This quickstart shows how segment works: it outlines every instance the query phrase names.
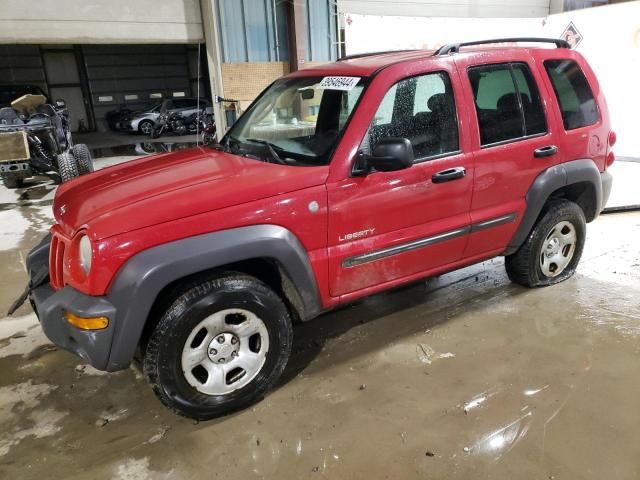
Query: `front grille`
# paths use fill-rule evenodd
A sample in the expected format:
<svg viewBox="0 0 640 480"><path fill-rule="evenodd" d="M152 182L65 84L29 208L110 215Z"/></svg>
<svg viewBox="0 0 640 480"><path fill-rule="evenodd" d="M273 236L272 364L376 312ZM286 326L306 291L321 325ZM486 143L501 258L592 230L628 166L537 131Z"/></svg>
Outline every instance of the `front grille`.
<svg viewBox="0 0 640 480"><path fill-rule="evenodd" d="M63 277L63 262L66 245L64 239L58 234L54 232L52 235L49 260L49 270L51 286L57 290L63 288L64 284Z"/></svg>

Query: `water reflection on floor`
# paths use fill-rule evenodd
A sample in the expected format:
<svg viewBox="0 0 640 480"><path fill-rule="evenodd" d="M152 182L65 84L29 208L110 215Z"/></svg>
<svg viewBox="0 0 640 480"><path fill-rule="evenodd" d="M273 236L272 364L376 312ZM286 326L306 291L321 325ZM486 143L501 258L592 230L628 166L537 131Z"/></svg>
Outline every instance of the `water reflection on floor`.
<svg viewBox="0 0 640 480"><path fill-rule="evenodd" d="M143 141L133 144L126 144L100 148L92 148L91 151L93 159L98 159L110 157L131 156L139 156L169 152L186 149L196 146L196 142L170 142L148 141Z"/></svg>

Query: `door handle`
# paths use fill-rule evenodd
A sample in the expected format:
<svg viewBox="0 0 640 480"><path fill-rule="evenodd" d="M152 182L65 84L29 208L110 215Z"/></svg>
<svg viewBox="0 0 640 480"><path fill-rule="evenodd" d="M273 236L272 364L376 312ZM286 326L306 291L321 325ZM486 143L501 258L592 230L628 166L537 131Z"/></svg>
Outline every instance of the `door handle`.
<svg viewBox="0 0 640 480"><path fill-rule="evenodd" d="M464 178L466 174L466 169L463 167L454 167L435 173L432 177L432 183L442 183L458 179Z"/></svg>
<svg viewBox="0 0 640 480"><path fill-rule="evenodd" d="M539 158L547 157L552 156L556 154L558 150L558 147L554 145L551 145L543 147L534 150L534 157Z"/></svg>

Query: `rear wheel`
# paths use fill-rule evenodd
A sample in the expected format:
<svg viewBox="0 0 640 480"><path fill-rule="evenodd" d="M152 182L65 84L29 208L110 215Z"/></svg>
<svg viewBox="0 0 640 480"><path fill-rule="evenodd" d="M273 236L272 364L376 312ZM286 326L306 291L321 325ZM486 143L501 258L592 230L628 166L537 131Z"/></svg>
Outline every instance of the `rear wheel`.
<svg viewBox="0 0 640 480"><path fill-rule="evenodd" d="M151 335L144 354L144 371L155 393L163 403L181 415L197 419L211 419L248 406L260 399L276 382L284 369L291 350L292 329L290 316L281 298L259 280L243 274L230 273L218 278L204 281L191 288L176 299L164 314Z"/></svg>
<svg viewBox="0 0 640 480"><path fill-rule="evenodd" d="M23 177L13 174L2 174L2 181L5 187L9 189L14 189L23 187Z"/></svg>
<svg viewBox="0 0 640 480"><path fill-rule="evenodd" d="M65 152L57 156L58 170L62 183L64 183L74 178L79 176L78 165L74 156L69 152Z"/></svg>
<svg viewBox="0 0 640 480"><path fill-rule="evenodd" d="M94 167L90 152L86 144L77 144L72 147L72 152L77 162L78 169L79 175L90 173L94 171Z"/></svg>
<svg viewBox="0 0 640 480"><path fill-rule="evenodd" d="M156 139L160 137L165 129L165 125L164 124L160 125L157 124L153 126L149 135L151 139Z"/></svg>
<svg viewBox="0 0 640 480"><path fill-rule="evenodd" d="M586 223L583 211L577 204L566 200L556 200L550 203L532 230L525 242L516 253L505 258L505 265L508 276L514 282L527 287L537 287L555 284L570 278L574 273L581 257L586 235Z"/></svg>

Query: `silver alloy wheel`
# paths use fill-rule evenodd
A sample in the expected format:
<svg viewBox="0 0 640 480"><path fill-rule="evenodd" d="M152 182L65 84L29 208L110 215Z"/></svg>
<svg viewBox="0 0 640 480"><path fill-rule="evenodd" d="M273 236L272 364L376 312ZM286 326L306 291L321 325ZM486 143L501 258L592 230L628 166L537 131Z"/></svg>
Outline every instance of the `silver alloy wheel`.
<svg viewBox="0 0 640 480"><path fill-rule="evenodd" d="M561 274L570 263L575 251L577 239L575 227L569 221L561 221L552 228L544 240L540 254L540 266L542 273L548 277L555 277Z"/></svg>
<svg viewBox="0 0 640 480"><path fill-rule="evenodd" d="M144 121L140 123L139 128L142 134L146 135L148 136L151 132L153 128L153 123L152 123L148 121Z"/></svg>
<svg viewBox="0 0 640 480"><path fill-rule="evenodd" d="M245 386L253 380L263 367L269 347L268 331L263 321L253 313L246 309L224 309L207 317L194 328L184 344L181 360L183 372L186 380L194 388L205 395L223 395L228 394Z"/></svg>

